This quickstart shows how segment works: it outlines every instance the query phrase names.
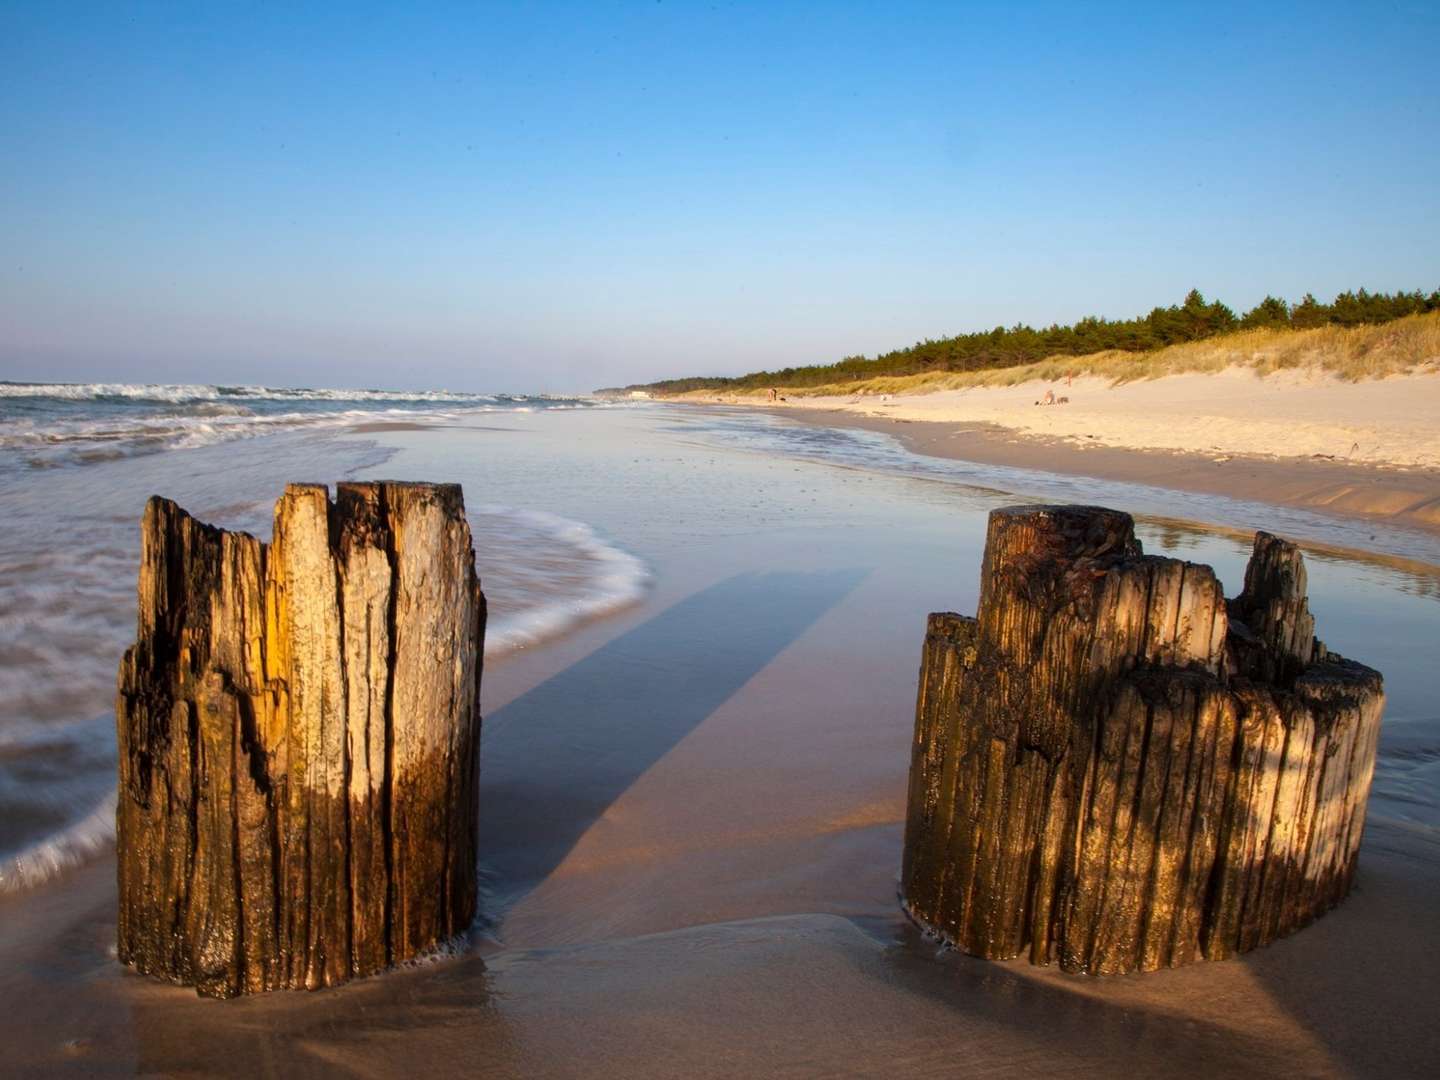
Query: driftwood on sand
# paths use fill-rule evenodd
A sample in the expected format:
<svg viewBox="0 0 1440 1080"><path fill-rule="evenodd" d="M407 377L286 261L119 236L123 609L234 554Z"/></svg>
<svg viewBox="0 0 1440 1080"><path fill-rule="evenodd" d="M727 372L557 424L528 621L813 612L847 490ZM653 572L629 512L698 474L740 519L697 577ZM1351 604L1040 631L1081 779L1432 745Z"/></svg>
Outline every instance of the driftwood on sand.
<svg viewBox="0 0 1440 1080"><path fill-rule="evenodd" d="M1302 557L1293 544L1258 533L1241 595L1227 602L1210 567L1142 554L1129 515L1101 508L1062 506L1005 509L990 515L977 619L944 613L930 615L921 665L901 887L904 906L918 922L967 953L996 959L1020 956L1073 971L1105 974L1157 969L1247 951L1304 926L1345 897L1354 876L1384 699L1380 674L1330 652L1314 636Z"/></svg>
<svg viewBox="0 0 1440 1080"><path fill-rule="evenodd" d="M334 985L412 958L466 929L475 913L479 691L485 612L459 486L384 482L338 484L335 503L322 485L290 485L276 506L272 543L202 525L170 501L152 497L144 512L137 640L122 661L117 694L119 959L145 973L192 985L214 996Z"/></svg>

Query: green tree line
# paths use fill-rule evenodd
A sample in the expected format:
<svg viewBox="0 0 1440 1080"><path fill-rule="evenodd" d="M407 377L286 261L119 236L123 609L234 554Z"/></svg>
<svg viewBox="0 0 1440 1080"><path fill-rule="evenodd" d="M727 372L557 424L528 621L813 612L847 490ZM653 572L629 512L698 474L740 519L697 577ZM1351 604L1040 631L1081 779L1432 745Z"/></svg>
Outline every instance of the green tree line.
<svg viewBox="0 0 1440 1080"><path fill-rule="evenodd" d="M1362 289L1341 293L1326 305L1307 293L1298 304L1269 296L1241 316L1220 301L1207 301L1198 289L1191 290L1181 304L1155 308L1146 315L1120 321L1088 316L1070 325L1035 328L1024 324L924 341L871 358L855 355L831 364L787 368L732 377L690 377L626 386L623 391L641 390L670 395L694 390L755 389L770 386L809 387L873 378L948 371L959 372L1010 367L1058 355L1078 356L1108 350L1142 353L1180 343L1201 340L1240 329L1261 328L1305 329L1327 325L1349 326L1379 323L1414 314L1440 310L1440 289L1426 295L1420 292L1372 293Z"/></svg>

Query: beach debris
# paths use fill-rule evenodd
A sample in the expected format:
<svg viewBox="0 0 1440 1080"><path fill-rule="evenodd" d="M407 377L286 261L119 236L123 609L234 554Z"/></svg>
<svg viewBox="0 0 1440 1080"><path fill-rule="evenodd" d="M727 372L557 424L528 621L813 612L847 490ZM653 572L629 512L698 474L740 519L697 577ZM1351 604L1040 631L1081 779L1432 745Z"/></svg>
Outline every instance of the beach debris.
<svg viewBox="0 0 1440 1080"><path fill-rule="evenodd" d="M930 614L920 673L901 887L904 908L921 925L964 952L995 960L1021 956L1073 972L1108 974L1151 970L1241 953L1299 929L1343 899L1354 878L1384 700L1380 673L1330 652L1314 635L1302 555L1293 543L1259 532L1240 596L1227 602L1210 567L1142 553L1128 514L1092 506L1029 506L996 510L990 517L977 617Z"/></svg>
<svg viewBox="0 0 1440 1080"><path fill-rule="evenodd" d="M137 642L125 653L117 680L119 960L136 969L220 997L284 988L321 988L377 972L431 950L466 930L475 915L479 699L486 608L458 484L339 483L332 503L325 485L291 484L276 505L272 543L205 525L168 500L152 496L143 514Z"/></svg>

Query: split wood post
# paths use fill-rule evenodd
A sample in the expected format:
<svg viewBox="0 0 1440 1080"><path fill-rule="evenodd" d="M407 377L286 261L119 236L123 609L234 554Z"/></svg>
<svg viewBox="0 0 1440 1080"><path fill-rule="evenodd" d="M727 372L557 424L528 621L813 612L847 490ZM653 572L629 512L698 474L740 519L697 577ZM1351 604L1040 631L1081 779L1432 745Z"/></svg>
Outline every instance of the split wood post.
<svg viewBox="0 0 1440 1080"><path fill-rule="evenodd" d="M995 960L1026 954L1033 963L1104 974L1156 969L1243 952L1304 926L1345 897L1353 879L1384 701L1380 674L1330 652L1314 637L1299 549L1275 536L1258 533L1242 594L1228 604L1210 567L1142 554L1129 515L1097 507L1049 506L1001 509L990 516L977 619L944 612L930 615L921 662L901 886L904 907L921 924L965 952Z"/></svg>
<svg viewBox="0 0 1440 1080"><path fill-rule="evenodd" d="M272 543L203 525L167 499L151 498L143 517L137 640L121 662L117 693L119 958L136 969L216 996L338 984L407 960L464 931L475 915L479 699L486 611L459 485L339 483L334 504L323 485L290 485L276 505Z"/></svg>

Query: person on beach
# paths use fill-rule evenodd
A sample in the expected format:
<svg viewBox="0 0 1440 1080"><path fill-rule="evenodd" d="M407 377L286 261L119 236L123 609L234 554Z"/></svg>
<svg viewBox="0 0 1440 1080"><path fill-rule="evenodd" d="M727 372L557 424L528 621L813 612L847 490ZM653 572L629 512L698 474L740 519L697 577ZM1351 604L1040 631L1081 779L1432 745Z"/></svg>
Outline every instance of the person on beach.
<svg viewBox="0 0 1440 1080"><path fill-rule="evenodd" d="M768 390L768 400L771 402L775 402L778 396L776 388L773 387Z"/></svg>

